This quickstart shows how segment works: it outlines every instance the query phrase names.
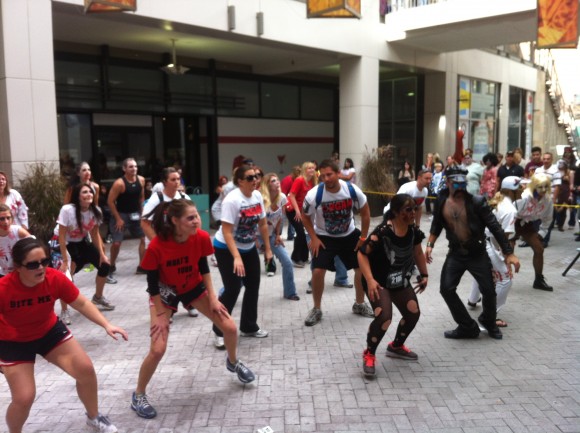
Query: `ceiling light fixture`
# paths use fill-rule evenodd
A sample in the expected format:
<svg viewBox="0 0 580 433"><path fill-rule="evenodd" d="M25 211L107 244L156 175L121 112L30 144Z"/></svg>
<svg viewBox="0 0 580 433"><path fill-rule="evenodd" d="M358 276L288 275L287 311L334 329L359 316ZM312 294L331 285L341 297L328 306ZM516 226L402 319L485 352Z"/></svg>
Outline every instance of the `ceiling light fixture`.
<svg viewBox="0 0 580 433"><path fill-rule="evenodd" d="M183 75L190 69L188 68L177 64L175 42L176 44L177 39L171 39L172 43L172 62L161 68L164 72L169 74L178 75Z"/></svg>

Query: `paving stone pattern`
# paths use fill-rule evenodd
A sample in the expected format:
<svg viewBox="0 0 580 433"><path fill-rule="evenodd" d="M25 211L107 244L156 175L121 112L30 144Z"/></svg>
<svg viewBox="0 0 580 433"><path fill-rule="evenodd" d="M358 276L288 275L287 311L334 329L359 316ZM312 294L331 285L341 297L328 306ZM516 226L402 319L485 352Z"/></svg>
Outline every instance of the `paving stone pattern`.
<svg viewBox="0 0 580 433"><path fill-rule="evenodd" d="M204 317L190 318L183 309L175 316L167 352L147 391L159 415L154 420L139 419L130 408L130 397L136 385L138 369L149 348L149 318L145 275L135 275L137 240L125 241L117 265L118 285L107 285L105 294L117 307L115 311L104 313L111 321L129 331L129 342L112 341L103 330L73 311L71 330L93 360L98 375L101 412L108 415L120 432L183 433L250 433L269 426L274 432L443 432L447 433L580 432L580 260L564 278L560 275L577 252L572 231L553 232L551 245L545 252L545 276L555 290L551 293L534 290L531 248L515 249L523 265L500 317L509 323L500 342L482 333L477 340L446 340L442 333L456 326L439 293L439 275L446 253L446 241L441 237L434 250L434 263L429 266L430 283L425 293L419 296L422 317L406 344L420 355L418 363L384 357L387 343L392 340L400 315L396 312L393 323L377 353L377 379L363 378L361 365L369 319L351 313L355 289L332 288L333 274L327 274L322 323L308 328L302 323L312 305L312 296L305 293L310 269L294 269L300 301L283 300L280 271L272 278L262 276L258 324L271 333L267 339L240 337L239 356L257 375L256 382L244 386L225 367L225 352L214 349L210 321ZM87 431L83 407L78 400L73 379L39 357L36 366L37 397L24 430L30 432L74 433ZM93 296L95 272L80 272L75 279L85 296ZM0 411L4 413L11 397L4 380L0 378ZM467 299L473 277L465 275L459 289L462 299ZM217 268L212 267L213 282L218 289L222 284ZM427 231L430 225L425 215L422 227ZM238 321L241 301L233 312ZM475 318L480 308L470 312ZM3 420L0 431L7 430Z"/></svg>

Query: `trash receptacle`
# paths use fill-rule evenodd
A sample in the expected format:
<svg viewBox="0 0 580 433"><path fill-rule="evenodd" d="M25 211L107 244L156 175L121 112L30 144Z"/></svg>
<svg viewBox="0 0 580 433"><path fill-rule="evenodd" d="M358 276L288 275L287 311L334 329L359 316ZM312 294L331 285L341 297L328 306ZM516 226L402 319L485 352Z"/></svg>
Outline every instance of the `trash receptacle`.
<svg viewBox="0 0 580 433"><path fill-rule="evenodd" d="M202 224L201 228L205 231L210 231L210 219L209 194L198 194L192 193L194 194L188 194L190 198L196 205L198 211L200 215Z"/></svg>

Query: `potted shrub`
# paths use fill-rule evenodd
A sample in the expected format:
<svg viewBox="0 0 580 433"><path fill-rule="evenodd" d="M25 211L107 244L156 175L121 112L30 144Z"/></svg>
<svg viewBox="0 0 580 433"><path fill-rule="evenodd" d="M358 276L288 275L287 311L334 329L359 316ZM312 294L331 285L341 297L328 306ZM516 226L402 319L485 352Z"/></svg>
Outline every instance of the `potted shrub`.
<svg viewBox="0 0 580 433"><path fill-rule="evenodd" d="M393 173L395 150L395 146L389 145L385 145L365 152L362 159L361 176L362 184L363 188L367 193L368 202L372 217L382 216L384 206L388 203L391 196L383 193L395 194L397 190L397 185Z"/></svg>
<svg viewBox="0 0 580 433"><path fill-rule="evenodd" d="M30 164L24 176L19 178L19 191L22 195L29 209L29 232L47 243L52 237L58 215L63 203L64 193L66 189L66 183L59 170L56 164L42 163Z"/></svg>

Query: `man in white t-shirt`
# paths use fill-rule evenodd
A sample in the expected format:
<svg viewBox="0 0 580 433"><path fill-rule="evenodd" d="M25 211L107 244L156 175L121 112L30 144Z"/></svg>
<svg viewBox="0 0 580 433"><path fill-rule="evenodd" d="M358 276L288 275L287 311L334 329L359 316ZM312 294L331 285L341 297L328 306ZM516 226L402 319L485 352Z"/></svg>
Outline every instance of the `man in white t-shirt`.
<svg viewBox="0 0 580 433"><path fill-rule="evenodd" d="M349 184L339 179L339 167L333 160L324 160L319 167L319 179L322 183L310 190L304 200L302 216L302 222L311 239L309 246L312 253L312 287L314 306L305 320L305 326L312 326L318 323L322 318L321 301L324 288L324 278L327 270L335 271L334 258L338 255L347 269L355 269L355 285L356 299L352 309L353 313L368 317L374 317L373 311L364 300L364 292L357 257L358 248L366 238L370 223L370 212L366 197L356 185ZM361 230L355 228L353 210L356 206L360 210L361 222Z"/></svg>
<svg viewBox="0 0 580 433"><path fill-rule="evenodd" d="M430 170L422 170L418 172L416 181L408 182L402 185L397 192L397 194L407 194L414 198L417 208L415 218L415 224L417 228L419 228L422 214L422 206L428 194L428 185L431 183L433 175ZM383 211L383 216L390 208L390 204L386 205Z"/></svg>
<svg viewBox="0 0 580 433"><path fill-rule="evenodd" d="M552 202L556 204L562 183L562 175L558 168L557 164L553 164L553 154L550 152L545 152L542 156L542 166L537 168L536 169L534 174L544 174L548 176L551 182L551 192ZM547 248L551 237L552 230L555 224L557 211L554 207L552 220L547 233L543 240L544 248Z"/></svg>

